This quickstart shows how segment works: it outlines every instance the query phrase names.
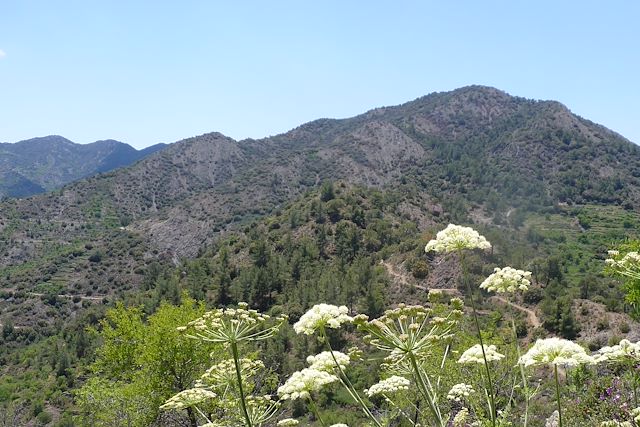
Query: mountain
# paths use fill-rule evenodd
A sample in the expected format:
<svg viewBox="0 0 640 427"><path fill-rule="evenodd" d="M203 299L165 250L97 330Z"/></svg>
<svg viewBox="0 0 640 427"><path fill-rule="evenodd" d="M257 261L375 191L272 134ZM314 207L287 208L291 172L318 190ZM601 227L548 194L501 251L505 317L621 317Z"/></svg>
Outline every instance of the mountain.
<svg viewBox="0 0 640 427"><path fill-rule="evenodd" d="M25 197L51 190L78 179L129 165L165 147L165 144L157 144L139 151L128 145L114 140L97 141L90 144L76 144L60 136L53 135L18 142L13 144L7 143L0 144L0 197Z"/></svg>
<svg viewBox="0 0 640 427"><path fill-rule="evenodd" d="M529 214L552 214L566 208L577 223L580 206L609 206L631 213L640 207L640 149L620 135L571 113L565 106L553 101L536 101L513 97L492 87L470 86L450 92L432 94L398 106L375 109L354 118L340 120L320 119L271 138L237 141L215 132L180 141L129 167L74 182L54 192L25 199L7 200L0 205L0 273L11 276L5 287L24 290L52 281L65 288L110 293L140 284L142 277L140 266L162 258L177 263L181 258L197 256L220 236L278 208L327 180L384 188L413 194L422 201L423 210L439 215L441 220L519 226ZM114 245L115 237L139 244L134 256L125 257ZM98 250L104 263L81 264ZM54 144L73 147L70 143L54 137ZM114 143L101 142L98 147Z"/></svg>

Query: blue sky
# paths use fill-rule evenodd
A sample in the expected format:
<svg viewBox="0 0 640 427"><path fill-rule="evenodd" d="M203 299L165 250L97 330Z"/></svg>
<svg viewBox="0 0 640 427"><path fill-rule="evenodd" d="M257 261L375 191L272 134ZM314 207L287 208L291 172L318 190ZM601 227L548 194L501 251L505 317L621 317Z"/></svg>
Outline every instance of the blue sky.
<svg viewBox="0 0 640 427"><path fill-rule="evenodd" d="M579 115L609 127L640 144L639 96L640 92L640 2L630 1L352 1L89 1L0 1L0 141L9 142L56 133L81 144L111 137L140 148L159 142L169 142L215 130L235 138L258 138L284 132L305 122L321 117L346 118L379 106L400 104L434 91L444 91L471 84L489 85L526 98L559 100Z"/></svg>

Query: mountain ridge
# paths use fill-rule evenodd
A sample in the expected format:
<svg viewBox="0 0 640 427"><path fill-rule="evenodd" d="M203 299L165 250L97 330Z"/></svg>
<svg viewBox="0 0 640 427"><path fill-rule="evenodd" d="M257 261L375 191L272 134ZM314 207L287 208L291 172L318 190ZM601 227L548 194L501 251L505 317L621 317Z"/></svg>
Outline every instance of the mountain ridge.
<svg viewBox="0 0 640 427"><path fill-rule="evenodd" d="M0 197L26 197L58 188L63 185L94 174L105 172L134 163L152 153L164 148L166 144L157 144L139 151L129 145L115 140L102 140L87 144L77 144L59 135L50 135L11 143L0 143Z"/></svg>

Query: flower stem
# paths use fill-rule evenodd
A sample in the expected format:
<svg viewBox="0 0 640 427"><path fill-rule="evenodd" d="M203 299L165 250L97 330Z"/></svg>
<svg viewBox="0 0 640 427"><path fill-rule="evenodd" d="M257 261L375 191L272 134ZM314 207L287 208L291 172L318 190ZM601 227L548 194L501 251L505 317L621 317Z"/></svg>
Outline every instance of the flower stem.
<svg viewBox="0 0 640 427"><path fill-rule="evenodd" d="M563 427L562 419L562 415L560 399L560 391L559 386L558 373L557 364L554 364L554 372L556 388L556 393L557 405L559 417L559 427Z"/></svg>
<svg viewBox="0 0 640 427"><path fill-rule="evenodd" d="M311 409L315 416L320 422L320 424L324 427L326 427L326 424L322 418L318 409L311 395L309 395L309 404Z"/></svg>
<svg viewBox="0 0 640 427"><path fill-rule="evenodd" d="M468 274L463 254L460 251L460 261L463 272L463 280L466 282L467 288L471 302L474 321L482 352L485 369L487 377L488 388L490 403L490 413L492 426L496 427L496 411L494 390L490 371L485 352L481 331L472 290L467 276Z"/></svg>
<svg viewBox="0 0 640 427"><path fill-rule="evenodd" d="M230 345L231 345L232 354L234 359L236 373L239 390L240 398L240 403L243 414L247 427L253 427L247 410L244 392L243 387L241 371L238 353L237 342L231 341Z"/></svg>
<svg viewBox="0 0 640 427"><path fill-rule="evenodd" d="M326 343L332 358L339 372L341 381L349 393L354 399L361 407L363 411L378 427L383 427L376 418L371 412L364 401L359 395L352 384L349 379L344 372L341 366L338 362L335 356L328 337L324 328L321 328L320 333Z"/></svg>
<svg viewBox="0 0 640 427"><path fill-rule="evenodd" d="M528 423L528 413L529 409L530 397L528 388L528 384L524 370L524 366L520 363L518 363L523 385L523 389L525 397L525 403L524 422L523 427L527 427ZM518 361L519 361L521 356L520 349L518 341L517 332L515 325L515 322L513 318L513 310L511 320L512 330L514 337L514 341L517 353ZM511 304L509 306L512 311Z"/></svg>
<svg viewBox="0 0 640 427"><path fill-rule="evenodd" d="M437 421L439 426L444 426L445 424L441 414L425 382L420 369L418 365L414 353L408 353L409 359L411 363L417 381L418 387L424 396L428 404L430 409Z"/></svg>

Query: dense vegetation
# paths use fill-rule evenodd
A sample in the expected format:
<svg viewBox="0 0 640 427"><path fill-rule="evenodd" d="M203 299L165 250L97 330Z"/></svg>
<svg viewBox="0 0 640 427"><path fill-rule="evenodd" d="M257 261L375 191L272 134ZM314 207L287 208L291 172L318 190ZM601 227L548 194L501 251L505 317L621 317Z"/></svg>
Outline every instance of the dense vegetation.
<svg viewBox="0 0 640 427"><path fill-rule="evenodd" d="M183 293L214 308L245 300L259 310L286 314L294 322L314 303L330 301L376 317L395 302L424 303L426 298L425 288L454 288L459 272L455 265L428 257L421 249L448 218L420 213L421 198L406 191L384 191L327 183L317 192L311 193L271 216L246 226L241 232L232 233L196 258L173 267L150 261L137 288L119 290L118 297L130 310L121 305L102 324L104 301L58 296L59 287L38 297L18 292L4 294L6 304L24 299L44 305L53 316L65 311L78 314L73 322L16 328L9 324L3 326L3 402L8 412L21 408L25 418L57 414L50 405L67 410L60 420L67 420L78 411L72 391L90 376L98 375L88 384L98 390L138 394L141 386L135 378L161 377L166 367L140 360L146 352L124 347L119 350L136 356L117 368L105 360L105 346L95 353L96 344L115 341L113 331L122 326L123 316L140 337L167 342L168 333L176 339L175 328L199 314ZM546 330L572 339L578 336L581 326L576 320L577 310L571 303L577 298L588 298L606 304L608 310L622 312L629 310L615 281L603 275L603 257L610 242L619 241L636 226L637 216L622 209L585 206L542 215L533 213L524 217L519 229L488 225L480 229L494 244L493 252L469 258L471 279L478 283L495 266L513 264L531 269L536 284L525 297L523 304L537 310ZM305 356L319 349L313 340L292 339L292 330L285 328L279 337L261 350L261 357L273 372L284 376L300 368ZM612 336L624 337L634 323L628 318L618 324L607 319L617 313L605 314L595 326L599 329L582 337L583 343L597 349ZM143 398L134 404L148 407L147 420L157 415L157 404L189 384L165 379L174 385L166 386L150 400ZM483 322L499 334L504 307L487 300ZM528 323L518 310L516 320L521 336L527 336ZM126 233L114 241L114 248L128 248ZM572 218L579 213L589 228L579 228ZM196 375L207 363L201 360L189 375ZM104 407L112 411L125 411L122 407L110 404ZM162 303L183 304L180 310ZM363 384L374 377L362 375ZM97 333L84 329L91 324ZM96 408L86 411L99 416ZM404 282L393 275L402 273ZM427 224L421 232L417 224ZM144 340L124 340L142 344ZM164 352L156 347L156 357ZM116 415L107 411L105 419ZM619 221L609 221L612 215Z"/></svg>

